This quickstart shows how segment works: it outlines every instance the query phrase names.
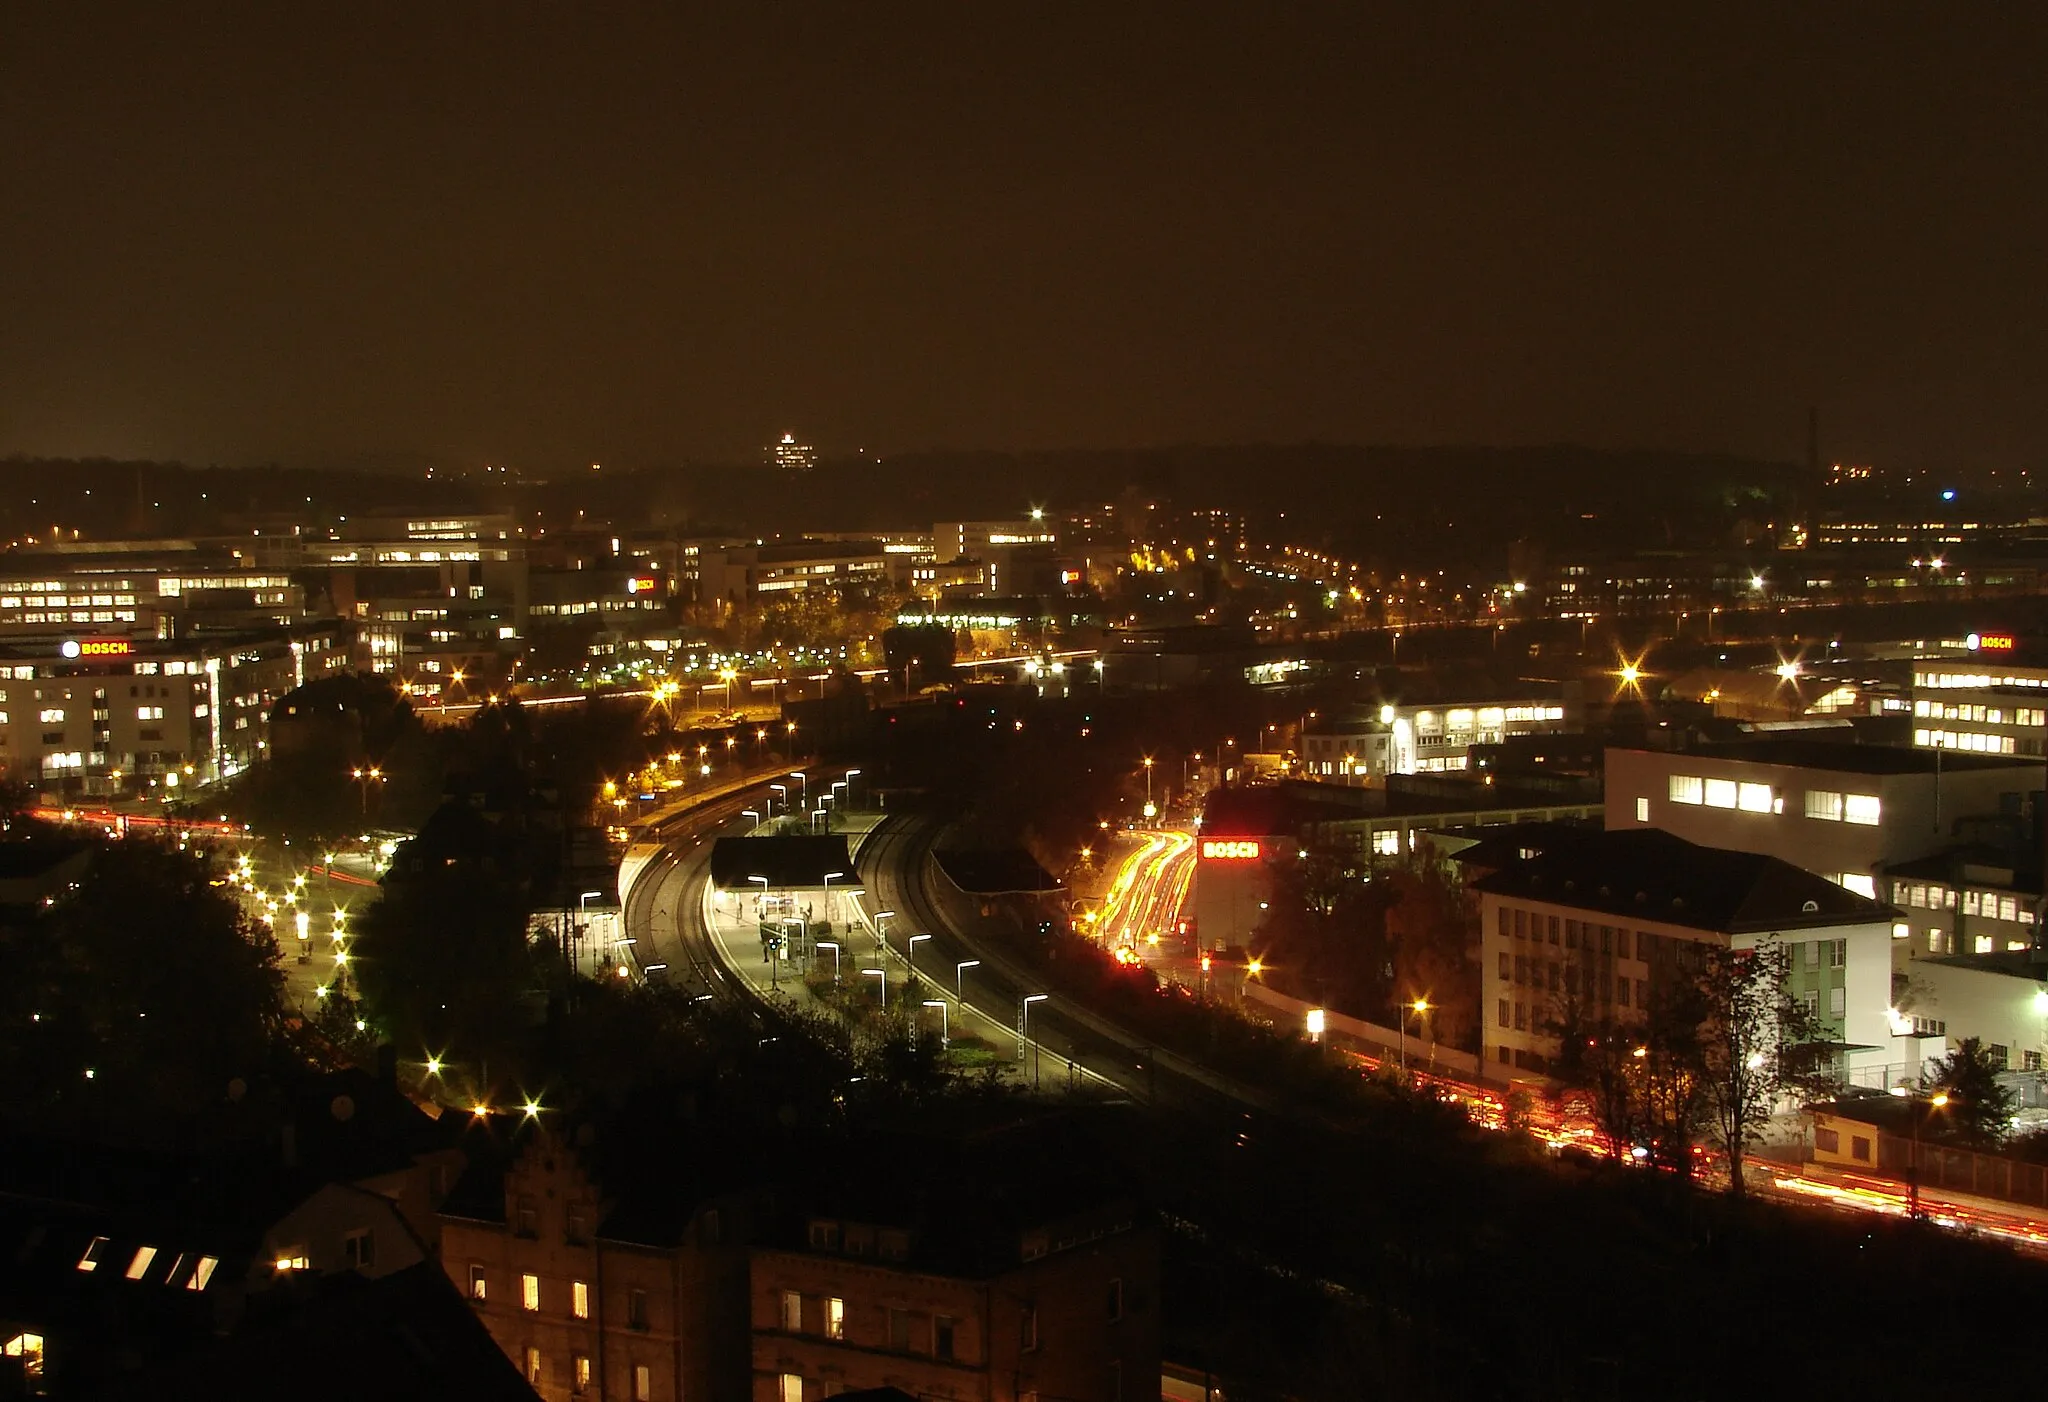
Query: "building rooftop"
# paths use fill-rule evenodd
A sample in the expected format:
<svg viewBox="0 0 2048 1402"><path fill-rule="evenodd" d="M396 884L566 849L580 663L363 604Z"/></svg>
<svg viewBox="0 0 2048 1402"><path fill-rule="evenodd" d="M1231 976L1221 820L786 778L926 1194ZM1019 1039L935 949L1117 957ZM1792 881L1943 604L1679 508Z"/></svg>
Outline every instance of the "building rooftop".
<svg viewBox="0 0 2048 1402"><path fill-rule="evenodd" d="M1705 847L1654 828L1602 833L1586 840L1561 844L1481 878L1476 887L1487 893L1730 934L1835 926L1886 920L1892 909L1776 857Z"/></svg>
<svg viewBox="0 0 2048 1402"><path fill-rule="evenodd" d="M1950 966L2023 979L2037 983L2048 983L2048 961L2038 959L2034 950L2013 950L1979 954L1964 954L1933 956L1923 955L1914 963Z"/></svg>
<svg viewBox="0 0 2048 1402"><path fill-rule="evenodd" d="M1692 756L1870 776L1935 773L1938 766L1944 772L2041 769L2041 761L2022 757L1995 756L1886 745L1786 737L1698 745L1682 753Z"/></svg>
<svg viewBox="0 0 2048 1402"><path fill-rule="evenodd" d="M829 874L842 890L857 888L861 879L843 835L765 837L724 837L716 839L711 856L711 875L714 886L721 890L740 890L763 884L754 878L765 878L768 889L822 889Z"/></svg>

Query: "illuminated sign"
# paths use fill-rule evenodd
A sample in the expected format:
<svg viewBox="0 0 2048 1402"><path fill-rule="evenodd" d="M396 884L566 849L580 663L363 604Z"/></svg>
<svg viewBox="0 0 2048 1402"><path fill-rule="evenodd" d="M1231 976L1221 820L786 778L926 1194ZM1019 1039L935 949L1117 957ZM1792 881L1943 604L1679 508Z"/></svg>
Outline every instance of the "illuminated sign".
<svg viewBox="0 0 2048 1402"><path fill-rule="evenodd" d="M653 592L656 587L656 582L653 578L643 577L635 577L627 580L627 593Z"/></svg>
<svg viewBox="0 0 2048 1402"><path fill-rule="evenodd" d="M67 658L94 657L114 657L129 656L132 646L126 639L90 639L85 641L65 640L60 649L63 656Z"/></svg>
<svg viewBox="0 0 2048 1402"><path fill-rule="evenodd" d="M1254 840L1204 840L1201 845L1201 856L1205 859L1228 860L1257 860L1261 854L1260 843Z"/></svg>
<svg viewBox="0 0 2048 1402"><path fill-rule="evenodd" d="M2016 636L2008 633L1984 633L1975 635L1974 647L1986 651L2003 651L2008 652L2016 649Z"/></svg>

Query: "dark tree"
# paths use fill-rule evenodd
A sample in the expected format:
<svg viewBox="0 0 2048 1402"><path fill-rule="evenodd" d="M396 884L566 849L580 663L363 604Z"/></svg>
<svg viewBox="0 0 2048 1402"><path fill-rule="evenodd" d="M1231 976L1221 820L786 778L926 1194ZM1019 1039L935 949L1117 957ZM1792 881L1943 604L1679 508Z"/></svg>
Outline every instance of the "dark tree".
<svg viewBox="0 0 2048 1402"><path fill-rule="evenodd" d="M0 1066L0 1104L10 1113L61 1124L97 1121L118 1131L141 1131L221 1101L231 1081L264 1073L284 1050L283 982L274 941L261 927L250 924L226 889L214 885L206 855L138 837L98 845L77 887L0 943Z"/></svg>
<svg viewBox="0 0 2048 1402"><path fill-rule="evenodd" d="M1784 946L1769 941L1750 950L1708 949L1696 980L1704 1015L1699 1031L1701 1087L1709 1133L1722 1155L1732 1194L1745 1192L1744 1165L1746 1154L1784 1099L1817 1089L1817 1069L1811 1046L1818 1033L1818 1018L1789 994L1790 953Z"/></svg>
<svg viewBox="0 0 2048 1402"><path fill-rule="evenodd" d="M1929 1135L1950 1138L1973 1149L1995 1149L2009 1133L2013 1097L1998 1077L2007 1068L1987 1051L1978 1037L1962 1038L1954 1052L1936 1064L1924 1088L1947 1096L1947 1103L1926 1122Z"/></svg>

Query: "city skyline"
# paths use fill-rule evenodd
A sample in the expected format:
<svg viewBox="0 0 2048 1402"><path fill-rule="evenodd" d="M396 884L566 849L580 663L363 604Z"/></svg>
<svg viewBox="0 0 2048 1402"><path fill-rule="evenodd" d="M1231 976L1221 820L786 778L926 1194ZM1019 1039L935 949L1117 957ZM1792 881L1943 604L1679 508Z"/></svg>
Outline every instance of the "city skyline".
<svg viewBox="0 0 2048 1402"><path fill-rule="evenodd" d="M1830 458L1943 468L2028 468L2048 445L2048 424L2033 393L2048 353L2017 310L2041 300L2039 167L2048 127L2029 94L2041 23L2026 13L1657 17L1231 11L1186 6L1162 13L729 12L589 18L533 11L255 15L207 25L158 9L18 17L0 67L11 130L0 169L23 212L0 237L0 256L22 271L0 361L0 453L328 465L393 462L649 465L746 460L794 423L828 454L1260 442L1579 443L1804 460L1808 406L1818 409Z"/></svg>

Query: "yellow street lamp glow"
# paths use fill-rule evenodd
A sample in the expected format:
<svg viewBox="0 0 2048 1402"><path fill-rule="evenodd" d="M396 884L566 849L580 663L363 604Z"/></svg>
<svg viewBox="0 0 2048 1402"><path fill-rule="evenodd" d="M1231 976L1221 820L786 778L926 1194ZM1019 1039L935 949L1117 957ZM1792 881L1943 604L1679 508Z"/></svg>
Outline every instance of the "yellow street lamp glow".
<svg viewBox="0 0 2048 1402"><path fill-rule="evenodd" d="M439 1058L430 1056L424 1064L429 1075L438 1076L442 1068L442 1063Z"/></svg>
<svg viewBox="0 0 2048 1402"><path fill-rule="evenodd" d="M473 1116L479 1118L487 1116L490 1112L490 1108L486 1103L478 1102L473 1105L472 1112Z"/></svg>
<svg viewBox="0 0 2048 1402"><path fill-rule="evenodd" d="M536 1119L541 1112L542 1106L536 1101L530 1100L524 1104L523 1109L525 1116L530 1119Z"/></svg>
<svg viewBox="0 0 2048 1402"><path fill-rule="evenodd" d="M1947 1107L1950 1098L1946 1092L1938 1092L1930 1098L1930 1104L1937 1108Z"/></svg>
<svg viewBox="0 0 2048 1402"><path fill-rule="evenodd" d="M1257 957L1247 960L1246 971L1249 976L1259 976L1263 971L1263 960Z"/></svg>

